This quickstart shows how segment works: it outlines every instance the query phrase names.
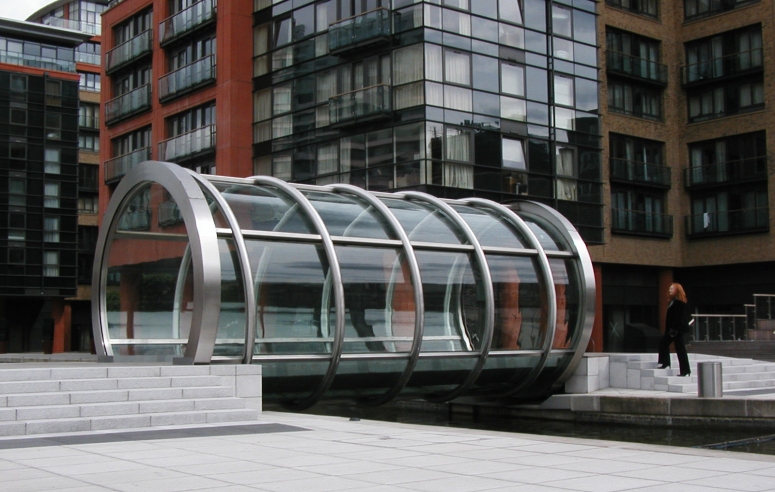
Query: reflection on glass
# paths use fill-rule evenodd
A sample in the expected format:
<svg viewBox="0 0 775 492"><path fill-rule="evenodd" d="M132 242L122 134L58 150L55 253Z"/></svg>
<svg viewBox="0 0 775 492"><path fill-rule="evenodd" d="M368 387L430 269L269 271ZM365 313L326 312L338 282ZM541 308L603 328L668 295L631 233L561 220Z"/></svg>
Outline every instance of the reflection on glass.
<svg viewBox="0 0 775 492"><path fill-rule="evenodd" d="M524 248L526 243L521 233L503 218L492 212L466 206L453 205L453 207L461 216L473 231L482 246L487 246L513 248Z"/></svg>
<svg viewBox="0 0 775 492"><path fill-rule="evenodd" d="M466 243L462 235L447 217L425 205L405 200L389 199L381 199L399 221L399 222L412 241L427 242L433 242L457 244Z"/></svg>
<svg viewBox="0 0 775 492"><path fill-rule="evenodd" d="M392 239L386 232L387 227L382 216L366 203L355 197L330 193L306 192L305 195L323 220L330 235L337 236L358 237L380 239Z"/></svg>
<svg viewBox="0 0 775 492"><path fill-rule="evenodd" d="M220 239L219 244L221 271L221 309L218 326L216 343L214 355L235 355L239 356L243 354L246 331L246 320L244 286L244 280L240 272L236 247L233 240Z"/></svg>
<svg viewBox="0 0 775 492"><path fill-rule="evenodd" d="M247 246L255 283L255 292L257 304L255 353L304 353L309 354L330 353L335 321L333 292L327 261L322 246L315 245L248 240Z"/></svg>
<svg viewBox="0 0 775 492"><path fill-rule="evenodd" d="M241 229L248 230L270 231L308 234L313 233L314 228L298 206L289 198L271 188L256 186L215 183L232 210Z"/></svg>
<svg viewBox="0 0 775 492"><path fill-rule="evenodd" d="M529 258L522 258L488 255L487 258L492 278L495 297L495 326L491 350L523 350L540 349L544 334L540 328L545 325L546 312L542 307L542 297L545 297L545 286L539 284L536 273L538 266Z"/></svg>
<svg viewBox="0 0 775 492"><path fill-rule="evenodd" d="M550 259L550 264L555 284L555 291L557 299L557 315L554 338L552 346L553 349L571 349L577 333L580 333L580 303L581 293L575 268L573 262L559 259Z"/></svg>
<svg viewBox="0 0 775 492"><path fill-rule="evenodd" d="M409 275L409 268L405 261L401 261L398 251L384 248L336 247L337 255L340 261L345 297L345 307L347 311L344 352L405 352L410 349L414 334L415 316L414 292Z"/></svg>
<svg viewBox="0 0 775 492"><path fill-rule="evenodd" d="M485 321L485 303L484 294L477 284L481 282L476 269L472 265L474 259L463 253L427 252L416 252L422 278L425 309L425 326L421 351L426 352L433 351L444 352L475 351L480 350Z"/></svg>
<svg viewBox="0 0 775 492"><path fill-rule="evenodd" d="M149 184L136 191L118 215L118 226L109 245L107 263L106 304L109 334L112 339L138 340L143 339L179 340L179 343L153 344L114 344L114 353L121 355L182 355L181 349L187 340L190 328L190 316L186 317L182 311L179 319L175 315L175 304L190 307L192 290L190 286L191 275L182 276L181 266L188 244L186 229L182 221L166 222L159 220L151 221L151 210L160 210L165 203L173 203L163 188L157 184Z"/></svg>

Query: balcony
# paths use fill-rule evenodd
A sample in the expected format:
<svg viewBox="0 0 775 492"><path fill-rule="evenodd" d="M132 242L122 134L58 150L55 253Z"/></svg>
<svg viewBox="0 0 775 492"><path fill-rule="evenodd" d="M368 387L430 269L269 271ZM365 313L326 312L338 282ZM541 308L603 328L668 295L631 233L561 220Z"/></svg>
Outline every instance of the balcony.
<svg viewBox="0 0 775 492"><path fill-rule="evenodd" d="M106 124L110 125L136 114L151 109L151 88L150 84L146 84L137 88L115 98L107 102L105 106L106 120Z"/></svg>
<svg viewBox="0 0 775 492"><path fill-rule="evenodd" d="M83 33L92 35L94 36L101 35L101 25L84 21L75 20L58 17L49 17L42 20L42 23L49 26L62 28L79 31Z"/></svg>
<svg viewBox="0 0 775 492"><path fill-rule="evenodd" d="M331 54L343 54L369 45L382 43L390 41L392 33L392 15L389 9L382 7L332 23L329 27L329 50Z"/></svg>
<svg viewBox="0 0 775 492"><path fill-rule="evenodd" d="M101 64L100 55L99 53L91 53L76 51L75 58L76 62L86 63L99 66Z"/></svg>
<svg viewBox="0 0 775 492"><path fill-rule="evenodd" d="M618 158L611 158L610 162L611 170L611 180L616 181L649 185L665 188L670 188L671 184L671 169L663 165L653 164L627 160Z"/></svg>
<svg viewBox="0 0 775 492"><path fill-rule="evenodd" d="M160 78L159 83L159 100L163 102L174 98L208 84L215 82L216 78L216 67L214 55L210 55L174 71Z"/></svg>
<svg viewBox="0 0 775 492"><path fill-rule="evenodd" d="M331 125L344 125L357 124L367 121L389 117L392 111L390 86L381 84L330 97L329 102L329 113Z"/></svg>
<svg viewBox="0 0 775 492"><path fill-rule="evenodd" d="M160 22L160 43L163 47L178 38L214 21L216 16L217 4L217 0L202 0Z"/></svg>
<svg viewBox="0 0 775 492"><path fill-rule="evenodd" d="M767 156L761 156L752 158L711 164L707 165L691 167L684 170L685 174L685 187L690 188L708 185L723 185L767 179Z"/></svg>
<svg viewBox="0 0 775 492"><path fill-rule="evenodd" d="M682 68L682 82L683 86L698 84L709 81L714 81L721 78L754 72L763 70L763 52L762 48L757 48L752 50L735 53L721 57L687 65Z"/></svg>
<svg viewBox="0 0 775 492"><path fill-rule="evenodd" d="M0 63L5 63L17 65L57 71L75 73L76 71L76 63L71 61L66 61L45 57L5 51L0 51Z"/></svg>
<svg viewBox="0 0 775 492"><path fill-rule="evenodd" d="M137 165L142 162L149 160L151 156L151 147L144 147L114 158L110 159L105 162L105 183L108 184L118 180L128 173L132 169Z"/></svg>
<svg viewBox="0 0 775 492"><path fill-rule="evenodd" d="M215 125L203 126L192 131L166 140L159 143L159 159L164 161L175 162L181 162L205 154L214 152L216 145L216 129Z"/></svg>
<svg viewBox="0 0 775 492"><path fill-rule="evenodd" d="M106 73L110 74L116 70L152 52L152 30L148 29L125 42L115 47L106 53Z"/></svg>
<svg viewBox="0 0 775 492"><path fill-rule="evenodd" d="M673 217L670 215L624 209L612 209L612 232L622 234L637 235L666 238L672 237L673 233Z"/></svg>
<svg viewBox="0 0 775 492"><path fill-rule="evenodd" d="M614 74L622 75L642 81L646 81L663 86L667 85L668 79L668 71L666 65L650 60L629 55L624 53L612 51L607 51L607 71Z"/></svg>
<svg viewBox="0 0 775 492"><path fill-rule="evenodd" d="M686 223L687 235L692 238L758 232L767 232L769 228L769 213L767 207L753 208L715 212L708 212L687 216Z"/></svg>

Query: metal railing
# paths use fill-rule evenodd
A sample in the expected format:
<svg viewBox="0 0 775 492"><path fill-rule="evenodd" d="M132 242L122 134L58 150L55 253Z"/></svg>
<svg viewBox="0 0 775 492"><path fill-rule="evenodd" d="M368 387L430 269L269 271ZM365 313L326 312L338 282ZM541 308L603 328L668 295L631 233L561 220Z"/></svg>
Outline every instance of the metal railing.
<svg viewBox="0 0 775 492"><path fill-rule="evenodd" d="M682 68L682 82L684 85L702 81L709 80L763 68L763 48L757 48L751 50L738 52L720 57L687 65Z"/></svg>
<svg viewBox="0 0 775 492"><path fill-rule="evenodd" d="M165 161L178 162L202 153L214 150L216 145L216 129L215 125L208 125L163 141L159 143L159 159Z"/></svg>
<svg viewBox="0 0 775 492"><path fill-rule="evenodd" d="M641 79L660 83L661 84L667 84L668 78L668 72L667 65L654 61L614 51L607 51L607 70L627 75Z"/></svg>
<svg viewBox="0 0 775 492"><path fill-rule="evenodd" d="M385 38L389 38L392 34L392 15L389 9L381 7L376 9L332 23L329 27L329 52L334 53L355 47Z"/></svg>
<svg viewBox="0 0 775 492"><path fill-rule="evenodd" d="M671 186L671 169L663 165L634 161L618 158L610 158L611 174L611 179L615 179L623 181L644 183L667 187Z"/></svg>
<svg viewBox="0 0 775 492"><path fill-rule="evenodd" d="M119 179L129 172L133 168L140 163L150 159L151 155L151 147L144 147L110 159L105 162L105 175L104 179L106 184Z"/></svg>
<svg viewBox="0 0 775 492"><path fill-rule="evenodd" d="M75 58L76 62L80 62L95 65L100 65L101 61L100 59L101 55L98 53L81 52L77 51L75 53Z"/></svg>
<svg viewBox="0 0 775 492"><path fill-rule="evenodd" d="M79 115L79 127L84 128L95 130L99 130L99 115L95 114L96 115Z"/></svg>
<svg viewBox="0 0 775 492"><path fill-rule="evenodd" d="M187 65L165 75L159 79L159 98L161 101L169 99L205 84L214 82L216 78L216 72L215 55L210 55Z"/></svg>
<svg viewBox="0 0 775 492"><path fill-rule="evenodd" d="M686 216L686 227L688 236L695 236L710 235L722 233L748 232L759 231L767 231L769 224L769 212L767 207L751 208L725 211L719 212L708 212Z"/></svg>
<svg viewBox="0 0 775 492"><path fill-rule="evenodd" d="M66 61L45 57L5 51L0 51L0 63L5 63L43 69L74 73L76 72L76 64L72 61Z"/></svg>
<svg viewBox="0 0 775 492"><path fill-rule="evenodd" d="M692 326L694 330L692 334L694 341L722 341L747 340L747 318L746 314L738 315L693 314L692 315L694 322Z"/></svg>
<svg viewBox="0 0 775 492"><path fill-rule="evenodd" d="M107 124L111 124L138 112L150 109L151 105L151 88L150 84L146 84L108 101L105 105L105 116Z"/></svg>
<svg viewBox="0 0 775 492"><path fill-rule="evenodd" d="M724 184L761 179L766 179L767 175L767 156L751 158L717 163L700 166L695 166L685 169L685 186L688 187L711 184Z"/></svg>
<svg viewBox="0 0 775 492"><path fill-rule="evenodd" d="M329 112L331 125L342 122L358 120L362 118L371 117L390 112L392 111L391 96L390 86L386 84L380 84L338 95L329 99Z"/></svg>
<svg viewBox="0 0 775 492"><path fill-rule="evenodd" d="M163 45L190 31L215 19L217 8L217 0L200 0L200 1L162 21L159 26L160 33L160 43Z"/></svg>
<svg viewBox="0 0 775 492"><path fill-rule="evenodd" d="M101 35L101 25L99 24L76 20L61 18L63 17L48 17L44 19L43 18L41 23L49 26L69 29L79 31L86 34L97 35Z"/></svg>
<svg viewBox="0 0 775 492"><path fill-rule="evenodd" d="M151 53L153 42L151 28L122 43L110 50L106 54L106 67L105 69L108 74L142 56Z"/></svg>
<svg viewBox="0 0 775 492"><path fill-rule="evenodd" d="M614 208L612 211L612 231L622 233L667 237L671 237L673 233L673 219L672 215L655 213L624 209L618 209Z"/></svg>

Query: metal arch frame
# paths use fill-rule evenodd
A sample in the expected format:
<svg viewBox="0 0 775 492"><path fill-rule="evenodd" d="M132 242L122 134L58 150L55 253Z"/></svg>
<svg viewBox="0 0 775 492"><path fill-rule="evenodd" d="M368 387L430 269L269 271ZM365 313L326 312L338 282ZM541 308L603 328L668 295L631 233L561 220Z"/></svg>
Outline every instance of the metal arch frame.
<svg viewBox="0 0 775 492"><path fill-rule="evenodd" d="M415 326L413 342L409 354L409 359L403 372L400 376L395 386L380 396L368 399L363 402L368 405L381 405L395 398L407 384L411 377L418 361L424 328L424 302L421 276L415 253L408 236L398 220L384 203L371 193L352 185L340 184L327 187L338 193L348 193L360 198L373 207L387 220L393 231L400 239L410 268L411 280L414 285L415 315Z"/></svg>
<svg viewBox="0 0 775 492"><path fill-rule="evenodd" d="M585 350L579 350L580 347L586 347L592 334L595 316L595 305L596 283L592 261L585 243L575 228L568 219L552 208L540 203L531 201L509 203L509 207L515 207L515 213L523 211L546 220L566 240L566 244L577 259L579 268L582 278L580 278L582 291L580 298L579 316L584 318L584 324L581 328L581 332L575 347L570 349L574 354L563 371L557 378L554 384L562 384L570 378L577 363L583 356Z"/></svg>
<svg viewBox="0 0 775 492"><path fill-rule="evenodd" d="M449 401L461 395L472 386L482 372L488 356L494 331L494 293L488 263L482 247L472 230L461 216L445 201L422 192L406 191L401 193L405 199L425 202L435 207L446 214L451 221L455 224L474 248L474 253L478 261L485 294L485 316L484 335L481 341L481 351L474 367L464 381L456 388L446 393L435 395L426 395L426 400L433 402L442 402Z"/></svg>
<svg viewBox="0 0 775 492"><path fill-rule="evenodd" d="M499 397L507 397L512 396L530 385L537 379L547 363L552 347L556 327L557 307L557 300L554 288L554 280L548 258L536 236L519 216L512 210L500 204L485 199L474 198L462 201L465 203L483 208L487 208L500 214L514 225L519 231L523 233L530 243L531 247L537 251L541 276L545 282L546 294L549 305L547 320L546 334L538 363L533 368L523 380L510 389L497 395Z"/></svg>
<svg viewBox="0 0 775 492"><path fill-rule="evenodd" d="M193 178L208 191L224 216L232 231L232 238L237 249L239 266L243 281L243 291L245 298L246 308L245 349L242 364L251 364L255 341L255 336L250 336L250 327L255 326L256 310L256 303L249 257L246 244L238 221L227 201L216 187L208 180L198 173L188 170Z"/></svg>
<svg viewBox="0 0 775 492"><path fill-rule="evenodd" d="M254 176L249 178L253 184L274 187L289 196L307 215L313 223L321 239L329 265L329 271L332 277L332 283L334 290L334 299L336 318L336 323L329 367L319 387L307 398L290 404L291 408L300 410L307 408L317 402L333 383L342 354L345 328L344 303L344 292L340 267L333 242L324 222L307 198L298 190L284 181L270 176ZM254 340L256 327L254 322L249 334Z"/></svg>
<svg viewBox="0 0 775 492"><path fill-rule="evenodd" d="M94 337L101 342L97 347L101 355L112 356L113 352L108 328L105 295L107 272L104 268L110 248L108 242L115 234L119 217L130 195L144 184L157 183L166 189L177 203L186 228L193 261L194 275L194 307L188 341L182 363L209 364L214 347L216 330L220 309L220 259L215 225L208 205L202 190L186 169L176 165L157 161L144 161L126 174L117 187L103 219L103 224L109 224L100 228L93 270L92 315Z"/></svg>

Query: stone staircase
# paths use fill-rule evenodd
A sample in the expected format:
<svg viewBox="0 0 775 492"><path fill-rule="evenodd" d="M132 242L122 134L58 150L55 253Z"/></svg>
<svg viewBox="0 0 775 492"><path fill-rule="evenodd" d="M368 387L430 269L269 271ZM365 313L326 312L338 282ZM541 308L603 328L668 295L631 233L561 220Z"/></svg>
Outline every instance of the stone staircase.
<svg viewBox="0 0 775 492"><path fill-rule="evenodd" d="M126 366L107 364L56 366L52 365L34 366L27 364L4 364L0 369L0 436L10 436L180 425L249 421L256 420L261 411L261 367L252 365L228 365L188 366L138 365Z"/></svg>
<svg viewBox="0 0 775 492"><path fill-rule="evenodd" d="M733 395L735 391L772 388L775 393L775 363L743 358L735 358L698 354L690 354L690 363L693 374L689 377L679 377L677 356L671 353L671 369L657 369L657 354L610 354L609 365L609 387L673 392L678 393L698 393L697 364L701 362L720 362L722 366L723 391L725 395Z"/></svg>

